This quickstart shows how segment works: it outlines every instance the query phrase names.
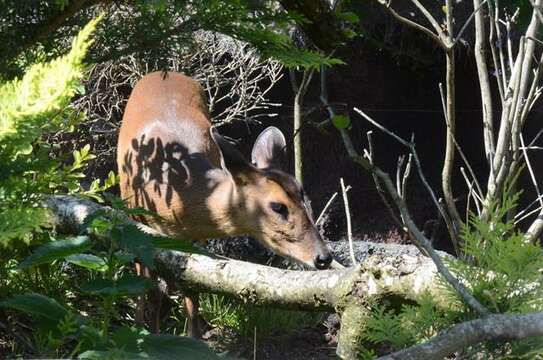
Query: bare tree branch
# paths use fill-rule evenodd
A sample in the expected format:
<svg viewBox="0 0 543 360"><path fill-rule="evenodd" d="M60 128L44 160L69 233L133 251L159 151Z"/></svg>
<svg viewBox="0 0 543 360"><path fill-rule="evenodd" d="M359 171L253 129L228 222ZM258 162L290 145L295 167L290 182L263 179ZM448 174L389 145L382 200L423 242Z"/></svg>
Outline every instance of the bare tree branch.
<svg viewBox="0 0 543 360"><path fill-rule="evenodd" d="M302 124L302 109L306 92L311 81L315 69L307 69L303 71L302 78L299 84L296 77L296 72L291 68L289 72L292 88L294 92L293 116L294 118L293 134L294 150L295 178L303 185L303 163L302 140L301 136Z"/></svg>
<svg viewBox="0 0 543 360"><path fill-rule="evenodd" d="M462 37L463 34L477 13L481 11L482 6L488 1L486 0L485 0L484 1L477 5L479 6L474 6L474 10L468 18L456 36L452 45L452 47L454 47Z"/></svg>
<svg viewBox="0 0 543 360"><path fill-rule="evenodd" d="M452 30L451 32L452 26L452 19L447 19L448 34L446 35L443 31L440 24L437 21L423 5L417 0L411 0L412 3L418 8L421 13L430 23L438 35L445 47L449 47L452 43ZM452 7L449 0L446 1L447 6L446 13L448 14L452 13Z"/></svg>
<svg viewBox="0 0 543 360"><path fill-rule="evenodd" d="M441 38L429 29L417 23L402 16L395 11L391 6L391 0L377 0L393 17L402 23L406 24L406 25L411 27L424 33L428 36L441 47L444 47L444 43L441 40Z"/></svg>
<svg viewBox="0 0 543 360"><path fill-rule="evenodd" d="M489 340L519 340L543 335L543 312L539 312L522 315L491 315L483 319L479 319L466 322L456 325L446 332L435 337L423 344L414 346L379 358L379 360L385 360L400 359L404 360L411 359L415 360L430 359L443 359L457 351L465 349L470 346Z"/></svg>
<svg viewBox="0 0 543 360"><path fill-rule="evenodd" d="M384 296L393 295L412 300L431 294L439 307L450 307L448 291L438 285L438 276L434 262L417 252L415 256L405 254L377 252L364 260L360 266L340 270L308 271L285 270L228 259L170 251L159 251L155 257L160 274L170 283L174 283L185 289L226 294L241 301L261 306L271 306L290 309L319 310L335 310L341 314L342 321L337 352L342 357L348 359L356 358L359 350L358 335L363 329L359 321L367 311L365 304L372 300L379 299ZM112 212L129 223L135 224L144 231L160 236L158 232L134 221L113 210L88 201L68 196L54 196L47 199L46 204L53 212L57 232L80 233L87 217L99 210Z"/></svg>
<svg viewBox="0 0 543 360"><path fill-rule="evenodd" d="M475 49L474 53L477 66L483 111L483 125L485 152L487 161L489 162L495 151L494 132L493 128L494 124L493 119L493 110L488 66L486 60L485 37L484 12L480 11L476 11L473 13L475 16ZM480 9L483 3L479 0L473 0L473 5L475 9Z"/></svg>
<svg viewBox="0 0 543 360"><path fill-rule="evenodd" d="M408 148L413 156L419 177L423 183L425 187L432 199L432 200L446 224L452 244L457 243L456 239L457 235L454 229L451 219L438 199L423 173L421 164L414 144L406 141L381 125L361 110L355 107L354 110L367 120L369 122L380 130L391 136L403 145Z"/></svg>
<svg viewBox="0 0 543 360"><path fill-rule="evenodd" d="M344 129L338 129L340 133L349 156L352 160L360 165L366 170L376 175L384 185L392 200L400 212L407 228L414 235L413 240L428 253L429 257L433 260L439 272L453 287L470 307L482 316L485 316L489 314L488 310L480 303L458 279L456 279L444 264L439 256L433 248L430 242L418 228L412 219L405 203L397 193L389 175L376 166L371 164L368 160L358 154L355 150L348 132Z"/></svg>

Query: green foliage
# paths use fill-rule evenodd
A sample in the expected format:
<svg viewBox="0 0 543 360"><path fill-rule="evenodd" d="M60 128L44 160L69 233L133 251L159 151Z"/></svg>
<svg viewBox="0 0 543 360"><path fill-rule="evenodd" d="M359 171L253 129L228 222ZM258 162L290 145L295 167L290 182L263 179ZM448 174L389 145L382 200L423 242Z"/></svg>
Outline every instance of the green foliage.
<svg viewBox="0 0 543 360"><path fill-rule="evenodd" d="M6 307L18 310L35 316L40 319L57 323L68 314L68 310L61 305L55 300L40 294L32 293L19 295L11 299L0 302L0 307Z"/></svg>
<svg viewBox="0 0 543 360"><path fill-rule="evenodd" d="M126 223L126 217L117 213L124 211L124 204L116 198L109 198L117 212L98 212L86 220L86 232L91 235L63 238L48 228L49 212L41 207L44 196L57 193L77 194L101 201L99 193L117 182L117 178L112 172L103 185L94 180L88 190L84 190L79 182L87 162L93 159L88 146L73 152L71 165L65 165L68 159L51 157L54 147L42 140L47 133L74 126L80 118L72 115L69 105L72 97L79 91L85 71L83 59L91 43L90 35L100 19L88 23L74 40L69 54L49 62L31 66L23 78L0 85L0 165L4 169L0 174L0 245L10 247L8 252L1 252L0 275L0 306L3 312L27 314L35 323L31 337L32 357L73 357L80 354L88 358L98 355L113 358L151 357L181 351L213 359L214 355L204 344L181 338L148 336L144 331L127 327L120 318L118 304L132 297L143 294L155 285L150 280L130 275L128 266L137 258L152 267L156 244L164 247L173 246L187 250L192 249L186 242L160 238L145 233L135 226ZM127 214L147 214L143 209L132 209ZM39 244L30 255L28 250ZM117 321L115 332L112 324Z"/></svg>
<svg viewBox="0 0 543 360"><path fill-rule="evenodd" d="M472 291L481 302L493 312L502 313L518 313L543 310L543 286L540 271L543 267L543 252L539 245L525 242L522 232L516 230L512 219L507 221L509 211L514 208L518 199L518 195L510 196L506 194L501 200L501 204L492 204L490 211L491 216L488 222L483 222L472 214L468 225L463 228L462 235L466 257L474 259L473 266L467 266L459 262L452 262L448 265L467 283L471 285Z"/></svg>
<svg viewBox="0 0 543 360"><path fill-rule="evenodd" d="M137 359L141 358L148 359L178 359L181 357L184 359L192 359L215 360L220 358L202 342L192 338L167 335L153 335L144 330L138 329L131 327L123 327L114 332L112 336L112 341L115 345L114 347L106 350L88 350L79 355L79 359L95 359L100 360L105 359Z"/></svg>
<svg viewBox="0 0 543 360"><path fill-rule="evenodd" d="M183 358L190 359L212 360L219 359L219 357L211 351L207 345L200 341L191 338L168 335L149 335L145 337L142 345L143 349L151 358L162 359L166 360L170 359L174 360L179 358L179 354L183 354Z"/></svg>
<svg viewBox="0 0 543 360"><path fill-rule="evenodd" d="M325 56L316 51L300 49L294 47L289 37L284 34L285 30L296 23L306 21L297 14L285 13L281 8L268 4L242 1L238 0L222 1L207 1L202 5L206 8L202 13L204 18L202 23L204 29L215 31L229 35L237 39L247 42L259 50L263 56L275 58L287 67L294 67L317 68L323 65L329 66L344 63L340 60Z"/></svg>
<svg viewBox="0 0 543 360"><path fill-rule="evenodd" d="M88 250L92 245L88 237L86 236L80 236L63 240L49 242L37 248L31 256L27 257L24 261L19 264L18 268L21 269L42 264L49 263L57 259L60 259L73 254L79 253L82 251Z"/></svg>
<svg viewBox="0 0 543 360"><path fill-rule="evenodd" d="M345 129L350 128L351 124L351 121L349 117L344 115L334 115L331 120L333 125L337 128L340 129Z"/></svg>
<svg viewBox="0 0 543 360"><path fill-rule="evenodd" d="M90 217L86 223L86 231L92 235L49 242L37 248L30 256L12 267L18 272L28 271L41 266L56 264L75 264L88 275L79 277L80 283L66 292L63 297L67 305L62 305L56 300L40 294L29 294L17 295L0 303L0 307L10 308L33 316L36 322L36 343L41 343L39 354L60 357L77 354L86 359L103 358L166 358L184 353L189 358L215 359L216 355L203 343L190 339L168 335L149 335L146 331L128 326L120 318L119 309L116 305L128 298L142 295L155 286L154 282L146 278L133 276L128 273L128 266L136 259L147 259L149 266L153 266L153 259L155 250L154 241L157 237L144 232L134 225L126 224L126 218L118 212L99 212ZM80 302L69 305L68 297L87 298L98 311L91 316L80 316L74 314L83 313ZM174 242L162 239L161 244L168 245ZM122 206L117 200L113 206ZM115 331L112 322L117 322ZM186 244L183 249L190 249ZM82 281L84 277L89 280Z"/></svg>
<svg viewBox="0 0 543 360"><path fill-rule="evenodd" d="M95 279L88 283L81 285L81 290L86 293L94 295L119 297L137 295L145 294L149 290L154 287L154 284L148 279L141 277L136 277L128 275L124 275L114 279Z"/></svg>
<svg viewBox="0 0 543 360"><path fill-rule="evenodd" d="M366 322L363 337L369 343L376 347L385 345L393 351L396 351L414 344L425 342L442 330L447 328L451 323L447 320L448 314L444 310L437 307L430 294L424 294L418 300L417 305L404 304L398 313L391 309L387 309L386 305L375 306L372 311Z"/></svg>
<svg viewBox="0 0 543 360"><path fill-rule="evenodd" d="M376 344L385 343L390 343L393 349L400 349L414 342L414 333L402 323L401 315L396 315L391 311L387 311L385 307L379 306L373 309L372 317L370 317L366 323L364 338L369 341Z"/></svg>
<svg viewBox="0 0 543 360"><path fill-rule="evenodd" d="M287 12L276 2L259 2L248 0L199 0L193 1L165 0L155 1L139 0L130 2L104 2L101 7L105 13L104 21L98 30L97 42L91 57L92 61L101 62L129 55L134 55L155 64L154 68L164 68L169 59L190 48L194 33L200 30L219 32L249 43L265 57L274 57L288 66L316 67L341 63L338 59L331 58L316 51L297 49L286 34L295 23L307 22L301 15ZM20 74L27 64L45 60L57 56L65 50L66 41L79 30L80 26L96 15L96 2L83 3L74 14L66 14L65 9L72 3L62 0L36 0L31 5L15 0L4 0L0 9L0 18L5 19L0 36L0 77L10 78L15 74ZM353 13L338 13L338 20L347 23L354 20ZM62 28L55 28L56 20L67 15L69 20L64 22Z"/></svg>
<svg viewBox="0 0 543 360"><path fill-rule="evenodd" d="M322 314L311 312L296 311L268 308L249 306L242 304L222 295L210 294L202 294L200 297L200 309L202 316L207 322L216 327L233 329L241 338L252 339L256 328L258 336L267 336L277 332L286 332L294 330L317 325L322 319Z"/></svg>
<svg viewBox="0 0 543 360"><path fill-rule="evenodd" d="M210 294L201 294L200 299L200 305L202 317L209 323L218 327L224 327L233 329L239 333L240 332L245 321L245 317L243 309L241 305L234 302L222 295Z"/></svg>
<svg viewBox="0 0 543 360"><path fill-rule="evenodd" d="M93 41L90 36L97 24L97 19L87 25L74 40L69 54L44 64L40 63L34 65L29 68L21 80L16 79L0 86L0 147L3 160L17 160L18 155L30 155L33 150L33 144L42 134L66 126L66 117L62 116L71 99L81 85L84 72L83 59Z"/></svg>
<svg viewBox="0 0 543 360"><path fill-rule="evenodd" d="M42 135L72 126L82 119L70 112L69 103L80 87L85 70L83 59L92 43L90 36L100 19L96 19L88 24L73 41L71 51L66 55L46 63L38 63L30 67L23 78L0 84L0 166L3 170L0 174L0 246L6 246L15 240L24 240L28 243L32 238L31 234L40 233L43 228L50 226L50 218L47 210L40 206L44 195L60 192L75 193L96 197L98 193L114 183L115 176L110 177L104 186L95 183L88 191L83 191L79 183L85 163L92 159L87 147L75 152L73 165L66 167L62 165L64 159L56 159L51 156L52 146L42 140Z"/></svg>
<svg viewBox="0 0 543 360"><path fill-rule="evenodd" d="M511 195L506 191L499 203L489 206L490 219L486 222L471 214L469 223L462 229L463 249L469 261L448 260L447 265L470 289L476 298L492 312L499 313L516 314L543 311L543 285L541 281L541 269L543 269L543 251L539 245L524 242L522 232L516 229L512 220L508 219L508 214L516 205L519 195ZM386 344L394 351L427 341L437 334L460 322L471 320L478 317L445 280L441 279L440 284L450 295L450 307L446 309L441 308L427 295L419 298L416 305L404 305L399 312L381 306L375 307L367 320L364 335L364 339L377 348ZM500 357L513 358L532 358L537 354L543 354L543 342L541 338L512 342L492 341L486 342L473 349L488 358Z"/></svg>

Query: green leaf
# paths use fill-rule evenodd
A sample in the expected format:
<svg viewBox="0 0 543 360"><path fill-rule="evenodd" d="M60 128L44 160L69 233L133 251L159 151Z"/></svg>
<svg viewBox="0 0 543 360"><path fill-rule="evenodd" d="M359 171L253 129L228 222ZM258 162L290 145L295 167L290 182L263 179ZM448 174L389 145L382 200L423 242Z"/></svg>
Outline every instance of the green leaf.
<svg viewBox="0 0 543 360"><path fill-rule="evenodd" d="M90 254L85 254L79 253L81 254L75 254L67 256L65 260L71 263L85 268L102 272L107 270L107 265L104 259L94 255Z"/></svg>
<svg viewBox="0 0 543 360"><path fill-rule="evenodd" d="M119 244L138 257L142 263L150 268L154 268L154 254L155 250L153 243L154 236L146 233L141 230L135 225L125 225L121 227L117 227L113 229L112 234L115 240L117 240Z"/></svg>
<svg viewBox="0 0 543 360"><path fill-rule="evenodd" d="M102 279L95 279L81 286L81 290L90 294L104 296L113 296L117 297L143 294L155 286L153 282L147 278L131 276L124 276L116 280Z"/></svg>
<svg viewBox="0 0 543 360"><path fill-rule="evenodd" d="M350 127L351 122L349 117L344 115L334 115L331 120L334 126L339 129L345 129Z"/></svg>
<svg viewBox="0 0 543 360"><path fill-rule="evenodd" d="M282 48L271 47L271 48L260 49L264 56L274 58L286 67L291 68L299 67L306 68L312 68L316 69L322 66L329 66L346 64L340 59L326 56L316 51L303 49L291 48L290 47L286 49Z"/></svg>
<svg viewBox="0 0 543 360"><path fill-rule="evenodd" d="M358 35L356 32L350 29L345 29L343 32L345 36L349 39L352 39Z"/></svg>
<svg viewBox="0 0 543 360"><path fill-rule="evenodd" d="M116 259L120 265L124 265L129 263L135 260L135 255L130 252L128 252L125 250L119 250L114 253L114 255Z"/></svg>
<svg viewBox="0 0 543 360"><path fill-rule="evenodd" d="M31 144L25 144L27 145L22 145L17 152L17 155L30 155L33 151L33 145Z"/></svg>
<svg viewBox="0 0 543 360"><path fill-rule="evenodd" d="M68 313L68 310L58 303L56 300L37 293L28 293L26 294L18 295L11 299L0 302L0 307L5 307L10 308L24 312L24 313L34 315L39 318L51 321L56 323L65 318Z"/></svg>
<svg viewBox="0 0 543 360"><path fill-rule="evenodd" d="M41 208L35 208L21 207L19 208L2 208L0 212L0 246L6 246L14 240L17 239L23 239L32 233L36 233L42 231L42 228L50 225L50 213L49 209Z"/></svg>
<svg viewBox="0 0 543 360"><path fill-rule="evenodd" d="M336 17L340 18L340 19L350 23L357 24L360 20L357 14L353 12L342 12L336 15L338 16Z"/></svg>
<svg viewBox="0 0 543 360"><path fill-rule="evenodd" d="M92 244L90 240L87 236L77 236L79 237L70 238L65 240L53 241L39 247L35 250L33 254L28 257L22 262L19 264L18 268L22 269L46 263L49 263L55 260L62 259L69 255L83 252L91 248Z"/></svg>
<svg viewBox="0 0 543 360"><path fill-rule="evenodd" d="M85 325L80 326L80 333L78 339L80 346L80 350L83 352L87 350L99 350L106 349L108 345L107 341L108 341L102 330L97 328L93 326Z"/></svg>
<svg viewBox="0 0 543 360"><path fill-rule="evenodd" d="M111 212L107 209L102 208L95 211L89 215L85 217L85 219L81 227L83 229L90 229L95 232L102 234L109 230L111 227L110 221L107 220L110 213Z"/></svg>
<svg viewBox="0 0 543 360"><path fill-rule="evenodd" d="M171 335L149 335L144 338L142 349L147 353L150 358L161 359L161 360L176 359L182 358L186 360L215 360L220 359L206 344L201 341L187 337L182 337Z"/></svg>
<svg viewBox="0 0 543 360"><path fill-rule="evenodd" d="M86 91L85 86L83 84L79 84L75 87L75 91L76 90L78 94L83 95L85 95Z"/></svg>
<svg viewBox="0 0 543 360"><path fill-rule="evenodd" d="M122 210L127 209L127 207L124 201L119 197L109 193L104 193L103 195L105 199L111 203L111 207L118 210Z"/></svg>
<svg viewBox="0 0 543 360"><path fill-rule="evenodd" d="M111 170L108 174L108 175L107 179L105 179L103 187L104 190L109 188L117 184L118 183L120 178L112 171Z"/></svg>
<svg viewBox="0 0 543 360"><path fill-rule="evenodd" d="M127 352L136 353L140 352L140 344L142 343L145 336L149 335L148 331L144 329L140 329L133 327L122 327L113 333L112 337L115 344L117 348Z"/></svg>

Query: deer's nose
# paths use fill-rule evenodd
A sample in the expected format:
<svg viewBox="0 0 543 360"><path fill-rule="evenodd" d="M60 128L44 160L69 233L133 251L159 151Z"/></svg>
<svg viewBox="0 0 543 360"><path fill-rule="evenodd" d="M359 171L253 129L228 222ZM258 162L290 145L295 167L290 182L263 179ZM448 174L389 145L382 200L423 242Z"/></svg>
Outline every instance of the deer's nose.
<svg viewBox="0 0 543 360"><path fill-rule="evenodd" d="M332 257L331 252L327 251L324 253L318 254L314 260L314 264L317 269L321 270L329 268L332 261Z"/></svg>

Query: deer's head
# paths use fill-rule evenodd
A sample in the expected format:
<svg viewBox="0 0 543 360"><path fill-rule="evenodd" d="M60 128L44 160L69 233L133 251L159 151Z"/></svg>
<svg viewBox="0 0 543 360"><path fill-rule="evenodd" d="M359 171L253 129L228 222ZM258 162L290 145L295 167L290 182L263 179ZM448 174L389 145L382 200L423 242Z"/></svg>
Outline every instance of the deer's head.
<svg viewBox="0 0 543 360"><path fill-rule="evenodd" d="M221 153L221 166L229 175L235 185L236 200L231 212L235 222L241 224L247 234L255 237L258 241L278 254L318 269L326 269L331 265L332 255L320 236L315 224L309 202L299 182L284 170L286 146L284 135L275 127L268 127L257 138L252 151L252 159L251 164L227 141L212 128L211 134Z"/></svg>

